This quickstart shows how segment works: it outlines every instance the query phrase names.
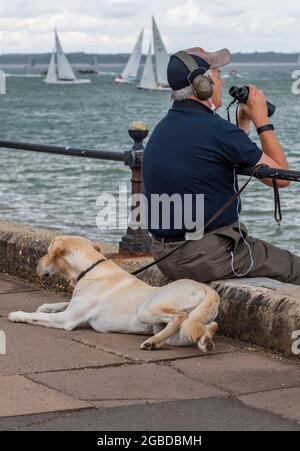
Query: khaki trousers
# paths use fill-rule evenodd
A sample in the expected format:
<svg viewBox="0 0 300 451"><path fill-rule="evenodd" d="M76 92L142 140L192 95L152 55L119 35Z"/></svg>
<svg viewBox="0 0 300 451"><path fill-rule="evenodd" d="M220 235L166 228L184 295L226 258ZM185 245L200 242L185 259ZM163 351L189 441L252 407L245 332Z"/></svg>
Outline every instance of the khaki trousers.
<svg viewBox="0 0 300 451"><path fill-rule="evenodd" d="M244 274L251 267L251 262L249 250L240 235L238 224L237 223L206 234L201 240L193 240L157 265L168 280L175 280L186 278L205 283L221 279L237 278L232 269L232 251L234 255L234 269L237 274ZM242 223L242 232L251 249L253 261L253 269L244 277L268 277L283 282L300 285L300 257L281 249L261 240L248 236L246 227ZM176 242L168 243L152 239L152 254L155 260L159 259L184 242Z"/></svg>

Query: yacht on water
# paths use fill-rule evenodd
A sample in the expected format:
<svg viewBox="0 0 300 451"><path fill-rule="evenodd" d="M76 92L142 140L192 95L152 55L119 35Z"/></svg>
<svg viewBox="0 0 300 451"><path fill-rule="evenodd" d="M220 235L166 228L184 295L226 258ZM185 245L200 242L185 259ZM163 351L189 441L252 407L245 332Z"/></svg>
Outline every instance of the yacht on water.
<svg viewBox="0 0 300 451"><path fill-rule="evenodd" d="M141 58L142 53L143 35L143 29L139 35L139 36L132 53L126 65L121 74L116 77L115 80L116 83L130 83L134 82L138 80L137 76Z"/></svg>
<svg viewBox="0 0 300 451"><path fill-rule="evenodd" d="M92 61L90 67L91 68L81 69L77 70L78 73L83 75L90 74L96 75L99 74L98 58L97 55L93 55Z"/></svg>
<svg viewBox="0 0 300 451"><path fill-rule="evenodd" d="M152 30L154 49L154 61L152 54L152 41L151 41L140 81L136 88L140 89L159 91L170 91L167 79L167 67L169 60L169 56L154 18L152 16ZM143 40L143 30L142 30L135 45L134 49L123 71L115 80L116 83L130 83L138 81L138 72L141 60Z"/></svg>
<svg viewBox="0 0 300 451"><path fill-rule="evenodd" d="M136 88L155 91L169 91L171 90L168 84L167 77L167 68L169 60L169 55L167 51L159 30L155 21L154 17L152 17L152 30L153 34L154 54L154 62L153 64L152 49L152 43L150 43L149 49L141 79L139 84Z"/></svg>
<svg viewBox="0 0 300 451"><path fill-rule="evenodd" d="M45 83L52 84L56 84L73 85L77 84L90 83L90 79L77 79L71 66L66 56L63 51L58 35L57 31L55 29L55 47L51 57L46 77L44 80Z"/></svg>

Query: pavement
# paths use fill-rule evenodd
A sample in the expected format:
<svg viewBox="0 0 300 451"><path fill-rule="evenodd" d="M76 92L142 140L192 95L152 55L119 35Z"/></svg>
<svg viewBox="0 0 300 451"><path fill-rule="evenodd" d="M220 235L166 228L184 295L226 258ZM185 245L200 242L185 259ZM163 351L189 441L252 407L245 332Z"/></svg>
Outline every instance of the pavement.
<svg viewBox="0 0 300 451"><path fill-rule="evenodd" d="M9 312L18 310L33 311L43 303L61 302L66 300L66 296L47 291L3 275L0 279L0 430L83 430L106 431L146 431L273 430L300 430L300 362L242 342L217 335L215 351L209 354L203 354L196 348L172 348L166 346L157 351L140 351L139 346L145 340L142 336L119 334L100 334L88 329L75 330L71 332L8 322L7 317ZM4 350L3 335L6 335L6 354L1 354Z"/></svg>

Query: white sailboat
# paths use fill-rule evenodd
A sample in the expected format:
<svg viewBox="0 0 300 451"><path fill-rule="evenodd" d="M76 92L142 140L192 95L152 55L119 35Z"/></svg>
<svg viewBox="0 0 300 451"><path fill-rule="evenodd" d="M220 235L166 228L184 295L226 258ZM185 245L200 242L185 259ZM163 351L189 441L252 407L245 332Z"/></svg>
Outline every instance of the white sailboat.
<svg viewBox="0 0 300 451"><path fill-rule="evenodd" d="M155 21L154 17L152 17L153 43L154 41L154 53L155 67L153 64L152 53L150 44L149 50L140 83L137 88L141 89L157 91L169 91L171 90L168 84L167 77L167 68L169 60L169 56L160 34L159 30Z"/></svg>
<svg viewBox="0 0 300 451"><path fill-rule="evenodd" d="M142 53L143 35L143 29L139 35L139 36L132 53L126 65L121 74L116 77L115 80L116 83L130 83L138 80L137 75L140 63Z"/></svg>
<svg viewBox="0 0 300 451"><path fill-rule="evenodd" d="M75 84L90 83L90 79L77 79L71 66L66 56L63 51L58 35L55 29L55 47L53 52L51 58L46 77L44 82L50 84L65 84L71 85Z"/></svg>
<svg viewBox="0 0 300 451"><path fill-rule="evenodd" d="M154 70L152 58L152 42L150 42L148 54L147 55L145 64L142 76L140 83L137 87L139 89L156 90L157 88L157 84L155 75Z"/></svg>

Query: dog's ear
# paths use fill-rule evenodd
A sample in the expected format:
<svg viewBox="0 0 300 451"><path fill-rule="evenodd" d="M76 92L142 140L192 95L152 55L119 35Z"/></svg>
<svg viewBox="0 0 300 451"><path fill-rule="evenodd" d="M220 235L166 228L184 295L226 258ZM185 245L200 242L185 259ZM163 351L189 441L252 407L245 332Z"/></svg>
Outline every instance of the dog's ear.
<svg viewBox="0 0 300 451"><path fill-rule="evenodd" d="M92 242L92 244L95 250L99 252L101 252L101 248L99 244L95 242Z"/></svg>
<svg viewBox="0 0 300 451"><path fill-rule="evenodd" d="M60 238L55 238L51 244L48 252L49 262L52 264L57 257L66 255L67 251L67 249L66 244L64 240Z"/></svg>

